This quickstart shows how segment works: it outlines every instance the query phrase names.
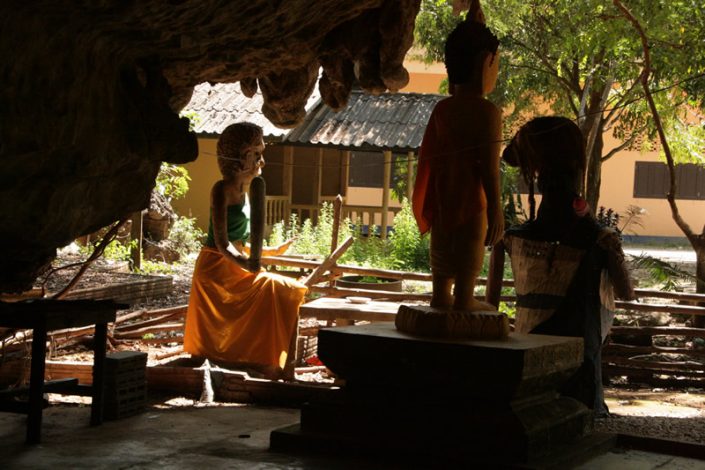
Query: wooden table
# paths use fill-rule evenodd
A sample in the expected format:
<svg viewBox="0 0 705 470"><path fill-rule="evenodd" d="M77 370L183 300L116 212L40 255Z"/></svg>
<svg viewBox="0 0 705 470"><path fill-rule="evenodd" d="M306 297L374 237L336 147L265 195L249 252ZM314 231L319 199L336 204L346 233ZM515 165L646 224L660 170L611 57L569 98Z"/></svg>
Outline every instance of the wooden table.
<svg viewBox="0 0 705 470"><path fill-rule="evenodd" d="M345 298L337 298L323 297L307 303L300 307L300 318L316 318L320 320L334 321L339 319L357 321L394 321L399 307L402 303L398 302L380 301L370 300L369 302L361 304L353 303ZM417 302L402 302L405 304L420 304Z"/></svg>
<svg viewBox="0 0 705 470"><path fill-rule="evenodd" d="M50 392L74 395L92 395L91 414L91 425L101 424L103 419L103 409L104 363L106 354L107 324L115 321L117 310L128 306L109 300L59 300L39 299L19 302L0 302L0 327L4 327L33 330L32 352L28 398L27 402L17 402L11 398L27 390L11 390L0 394L0 411L26 413L28 417L27 428L27 443L35 444L40 442L42 414L44 404L43 393ZM47 333L53 330L85 326L95 324L94 345L93 386L79 385L77 379L44 382Z"/></svg>

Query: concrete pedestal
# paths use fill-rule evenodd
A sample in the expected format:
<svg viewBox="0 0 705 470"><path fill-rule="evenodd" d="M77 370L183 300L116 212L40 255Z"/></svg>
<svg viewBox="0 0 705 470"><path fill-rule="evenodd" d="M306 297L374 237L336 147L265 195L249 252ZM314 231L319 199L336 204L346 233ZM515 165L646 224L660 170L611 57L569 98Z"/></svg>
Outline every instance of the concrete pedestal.
<svg viewBox="0 0 705 470"><path fill-rule="evenodd" d="M328 329L319 331L319 355L324 363L347 383L340 391L329 398L306 404L301 411L301 424L275 431L271 435L272 450L293 450L362 451L406 458L466 462L527 463L544 458L587 435L592 429L591 413L580 403L572 399L558 396L556 389L582 363L582 339L535 335L512 335L502 341L447 340L416 337L397 331L392 324L376 324Z"/></svg>

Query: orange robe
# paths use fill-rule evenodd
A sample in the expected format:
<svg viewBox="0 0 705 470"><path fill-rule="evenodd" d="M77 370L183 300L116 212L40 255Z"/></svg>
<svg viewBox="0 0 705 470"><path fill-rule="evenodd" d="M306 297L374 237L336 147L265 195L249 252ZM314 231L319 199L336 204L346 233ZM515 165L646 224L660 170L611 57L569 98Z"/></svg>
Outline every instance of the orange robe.
<svg viewBox="0 0 705 470"><path fill-rule="evenodd" d="M450 110L452 97L439 102L434 109L428 123L420 149L417 173L412 199L412 208L421 233L427 233L435 223L440 223L446 230L465 224L475 217L470 217L486 209L487 203L480 172L480 163L473 153L473 146L483 145L483 142L471 143L467 141L467 132L455 128L457 124L454 120Z"/></svg>
<svg viewBox="0 0 705 470"><path fill-rule="evenodd" d="M217 249L205 246L200 252L194 271L184 335L184 350L193 355L202 356L216 361L252 363L285 367L291 337L294 333L298 319L298 311L307 289L301 282L276 274L265 272L251 273L225 258Z"/></svg>

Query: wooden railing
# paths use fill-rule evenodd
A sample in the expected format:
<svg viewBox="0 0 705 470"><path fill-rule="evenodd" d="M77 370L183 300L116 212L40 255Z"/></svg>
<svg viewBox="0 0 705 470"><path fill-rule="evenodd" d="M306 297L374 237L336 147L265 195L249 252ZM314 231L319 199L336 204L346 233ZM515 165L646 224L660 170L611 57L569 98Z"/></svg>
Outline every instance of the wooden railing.
<svg viewBox="0 0 705 470"><path fill-rule="evenodd" d="M265 201L266 212L265 219L265 223L267 226L271 226L282 221L288 222L289 218L289 200L288 196L266 196Z"/></svg>
<svg viewBox="0 0 705 470"><path fill-rule="evenodd" d="M314 204L289 204L287 196L266 196L266 225L270 226L282 221L288 221L291 213L295 213L300 223L306 219L312 219L313 223L317 223L321 206ZM353 206L344 204L342 208L342 219L349 218L352 223L368 226L373 225L380 226L382 219L382 208L378 206ZM397 207L390 207L388 211L388 225L393 227L394 221L394 216L402 209ZM321 197L321 202L327 202L332 203L335 197Z"/></svg>
<svg viewBox="0 0 705 470"><path fill-rule="evenodd" d="M359 206L343 205L342 212L342 219L349 218L352 223L367 226L375 225L379 227L382 222L382 208L378 206ZM402 209L398 207L390 207L388 210L389 215L387 224L390 226L394 226L394 216Z"/></svg>
<svg viewBox="0 0 705 470"><path fill-rule="evenodd" d="M635 289L640 301L616 301L616 308L625 314L620 318L629 318L630 314L642 313L666 313L675 317L679 324L670 326L613 326L603 350L603 370L605 377L626 376L630 382L647 383L657 386L702 387L705 383L705 329L683 326L683 321L694 316L705 316L705 294L669 292L641 289ZM355 295L398 302L413 301L430 301L430 292L418 293L352 290L319 285L311 287L310 292L325 296L340 297ZM351 274L377 276L398 279L431 282L431 274L397 271L342 265L336 265L331 271L334 275ZM298 259L272 258L264 264L294 267L306 270L314 269L320 262ZM505 279L502 287L512 289L500 297L500 301L515 302L517 297L513 293L514 280ZM486 285L486 279L478 278L476 286ZM664 345L664 337L668 338L672 344Z"/></svg>

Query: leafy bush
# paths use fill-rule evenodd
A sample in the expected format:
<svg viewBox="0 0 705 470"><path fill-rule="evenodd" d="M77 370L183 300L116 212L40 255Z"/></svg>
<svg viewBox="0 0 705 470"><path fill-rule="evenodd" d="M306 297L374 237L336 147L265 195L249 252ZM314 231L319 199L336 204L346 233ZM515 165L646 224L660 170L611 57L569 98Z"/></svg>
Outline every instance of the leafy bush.
<svg viewBox="0 0 705 470"><path fill-rule="evenodd" d="M174 249L178 252L182 259L192 253L197 253L201 248L206 237L206 235L200 228L196 226L196 222L195 218L181 217L177 217L172 227L169 235L169 239L173 244Z"/></svg>
<svg viewBox="0 0 705 470"><path fill-rule="evenodd" d="M338 237L339 244L351 236L355 239L353 244L339 260L339 264L349 264L386 269L397 269L429 271L429 246L428 237L420 237L408 200L403 200L402 209L396 217L394 230L386 240L370 235L363 234L361 222L348 219L341 221ZM277 245L290 238L296 238L289 252L294 254L328 256L330 252L333 229L333 205L325 202L320 211L317 225L314 226L309 218L300 224L296 215L292 215L287 225L280 223L274 226L267 244L271 246ZM371 235L377 232L376 226L371 226L368 231Z"/></svg>
<svg viewBox="0 0 705 470"><path fill-rule="evenodd" d="M155 184L155 189L158 193L163 195L170 202L175 199L180 199L189 191L188 183L191 179L186 169L181 166L162 162Z"/></svg>
<svg viewBox="0 0 705 470"><path fill-rule="evenodd" d="M395 216L394 223L394 229L389 238L393 258L398 261L399 269L410 271L419 271L428 272L430 269L429 263L430 255L430 239L427 235L422 237L418 229L412 210L411 205L405 197L402 201L402 207L400 212Z"/></svg>

